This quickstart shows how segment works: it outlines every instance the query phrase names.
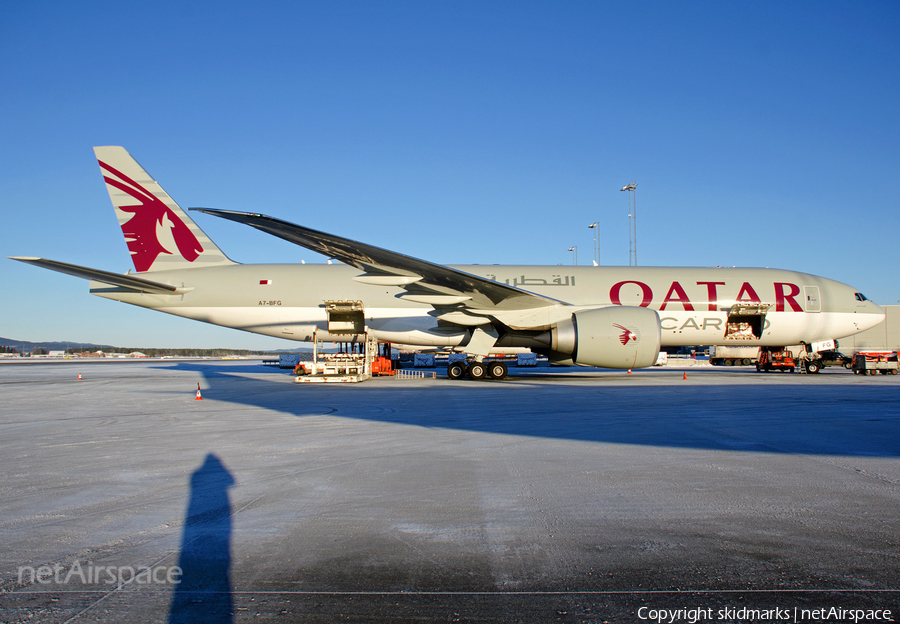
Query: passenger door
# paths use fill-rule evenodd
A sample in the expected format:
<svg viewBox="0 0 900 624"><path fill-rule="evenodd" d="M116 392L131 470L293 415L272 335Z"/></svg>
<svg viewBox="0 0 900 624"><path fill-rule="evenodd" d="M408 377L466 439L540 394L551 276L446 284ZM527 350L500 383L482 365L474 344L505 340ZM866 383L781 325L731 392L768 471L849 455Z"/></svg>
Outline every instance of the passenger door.
<svg viewBox="0 0 900 624"><path fill-rule="evenodd" d="M819 290L817 286L804 286L805 302L805 311L809 313L813 312L816 313L821 311L821 304L819 294Z"/></svg>

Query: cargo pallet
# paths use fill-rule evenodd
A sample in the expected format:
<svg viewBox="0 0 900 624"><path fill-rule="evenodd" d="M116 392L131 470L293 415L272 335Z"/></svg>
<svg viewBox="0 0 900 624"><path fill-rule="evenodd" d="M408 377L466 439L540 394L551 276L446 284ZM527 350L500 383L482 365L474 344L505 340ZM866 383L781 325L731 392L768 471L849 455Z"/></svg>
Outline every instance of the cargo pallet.
<svg viewBox="0 0 900 624"><path fill-rule="evenodd" d="M386 374L392 374L390 361L378 356L378 343L377 339L366 334L364 343L359 343L361 347L361 352L318 353L318 336L314 334L312 361L306 362L301 362L293 369L296 383L357 383L370 379L373 375Z"/></svg>

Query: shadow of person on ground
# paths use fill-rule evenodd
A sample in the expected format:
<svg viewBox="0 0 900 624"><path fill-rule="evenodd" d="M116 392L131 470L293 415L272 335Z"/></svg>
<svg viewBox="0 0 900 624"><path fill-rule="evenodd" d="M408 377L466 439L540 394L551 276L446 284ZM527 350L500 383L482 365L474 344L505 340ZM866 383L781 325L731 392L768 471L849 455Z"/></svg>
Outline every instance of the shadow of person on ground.
<svg viewBox="0 0 900 624"><path fill-rule="evenodd" d="M217 456L211 453L206 456L204 463L192 475L190 497L186 513L178 565L182 570L181 582L175 587L169 617L169 624L195 623L206 624L232 623L233 619L233 601L230 581L232 514L228 488L235 484L234 478Z"/></svg>

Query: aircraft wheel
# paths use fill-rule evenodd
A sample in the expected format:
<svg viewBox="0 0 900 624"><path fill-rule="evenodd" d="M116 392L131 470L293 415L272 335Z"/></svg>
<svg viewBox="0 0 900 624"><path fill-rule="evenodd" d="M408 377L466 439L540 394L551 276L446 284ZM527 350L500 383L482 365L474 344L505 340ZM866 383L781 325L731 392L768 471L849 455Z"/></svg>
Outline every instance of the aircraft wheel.
<svg viewBox="0 0 900 624"><path fill-rule="evenodd" d="M492 379L501 380L507 377L508 371L506 364L501 362L493 362L488 365L488 374Z"/></svg>
<svg viewBox="0 0 900 624"><path fill-rule="evenodd" d="M751 364L751 360L748 358L744 358L742 361L742 365L747 366Z"/></svg>
<svg viewBox="0 0 900 624"><path fill-rule="evenodd" d="M476 380L483 380L487 375L487 367L483 363L477 362L472 362L468 367L468 374L471 379Z"/></svg>
<svg viewBox="0 0 900 624"><path fill-rule="evenodd" d="M462 378L466 373L466 368L462 363L457 362L449 365L447 370L447 374L450 379L455 380Z"/></svg>

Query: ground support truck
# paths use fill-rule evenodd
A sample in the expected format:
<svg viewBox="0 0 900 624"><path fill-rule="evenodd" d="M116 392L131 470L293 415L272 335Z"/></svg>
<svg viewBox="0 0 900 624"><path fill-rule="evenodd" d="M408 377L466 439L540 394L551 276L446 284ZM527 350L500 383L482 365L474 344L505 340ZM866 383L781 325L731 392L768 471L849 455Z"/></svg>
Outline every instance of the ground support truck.
<svg viewBox="0 0 900 624"><path fill-rule="evenodd" d="M856 374L873 375L880 373L885 375L890 374L896 375L900 366L900 362L898 362L898 353L890 351L860 351L853 357L852 369Z"/></svg>
<svg viewBox="0 0 900 624"><path fill-rule="evenodd" d="M712 365L739 366L743 365L747 366L757 363L759 352L759 347L753 346L710 346L709 353L709 360Z"/></svg>
<svg viewBox="0 0 900 624"><path fill-rule="evenodd" d="M796 365L792 352L789 349L781 347L760 347L758 360L756 364L756 368L758 372L769 372L773 371L794 372Z"/></svg>

